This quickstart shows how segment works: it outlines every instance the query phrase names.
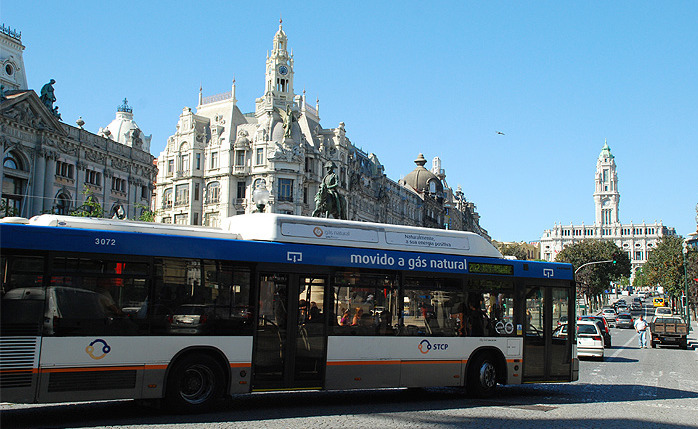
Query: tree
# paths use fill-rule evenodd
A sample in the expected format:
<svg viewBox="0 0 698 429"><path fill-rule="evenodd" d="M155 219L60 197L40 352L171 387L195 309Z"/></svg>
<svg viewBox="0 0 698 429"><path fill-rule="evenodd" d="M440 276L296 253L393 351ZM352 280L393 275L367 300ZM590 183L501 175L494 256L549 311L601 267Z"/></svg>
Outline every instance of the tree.
<svg viewBox="0 0 698 429"><path fill-rule="evenodd" d="M138 221L149 222L155 222L156 211L152 211L146 206L142 204L137 203L136 206L137 210L141 210L141 213L137 219Z"/></svg>
<svg viewBox="0 0 698 429"><path fill-rule="evenodd" d="M10 217L19 216L19 210L11 206L8 202L8 200L4 198L0 200L0 218L3 217Z"/></svg>
<svg viewBox="0 0 698 429"><path fill-rule="evenodd" d="M102 206L97 202L95 200L90 190L85 186L82 193L85 197L85 203L75 209L70 211L70 216L87 217L95 217L100 218L104 217L104 210Z"/></svg>
<svg viewBox="0 0 698 429"><path fill-rule="evenodd" d="M680 236L664 236L658 243L655 249L649 253L647 261L643 267L643 272L648 284L662 286L665 292L669 295L677 298L683 295L685 290L685 282L683 244L684 239ZM696 282L691 282L698 272L698 252L694 249L689 248L689 252L686 258L686 271L688 275L689 284Z"/></svg>
<svg viewBox="0 0 698 429"><path fill-rule="evenodd" d="M611 241L603 240L585 240L565 247L556 257L556 262L567 262L572 264L576 269L587 263L601 261L617 261L605 263L589 265L581 269L577 274L576 279L581 288L582 292L590 298L596 298L608 288L611 281L618 281L624 276L630 276L630 261L626 253Z"/></svg>

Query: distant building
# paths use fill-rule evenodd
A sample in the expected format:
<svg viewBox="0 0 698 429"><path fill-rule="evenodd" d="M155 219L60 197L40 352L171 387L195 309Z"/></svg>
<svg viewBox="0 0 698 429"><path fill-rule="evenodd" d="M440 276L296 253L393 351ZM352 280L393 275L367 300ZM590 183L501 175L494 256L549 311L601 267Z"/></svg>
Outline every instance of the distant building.
<svg viewBox="0 0 698 429"><path fill-rule="evenodd" d="M33 90L27 89L22 52L21 34L3 27L0 32L1 60L4 68L0 72L0 81L4 87L0 103L0 141L3 161L0 167L0 179L2 183L2 193L0 199L0 217L9 216L29 217L43 213L67 214L83 204L88 196L103 206L106 217L118 213L136 219L144 209L148 210L157 169L153 164L153 156L149 153L150 137L144 135L133 121L132 109L125 102L118 110L116 119L97 135L83 129L81 119L79 128L62 123L56 107L52 111Z"/></svg>
<svg viewBox="0 0 698 429"><path fill-rule="evenodd" d="M423 154L416 160L417 168L397 182L387 178L377 156L359 149L349 140L343 121L334 128L326 128L321 125L318 99L313 106L307 102L305 91L299 96L294 91L294 60L288 49L287 37L281 25L273 38L271 54L267 54L263 96L256 99L254 112L243 113L237 105L235 80L230 92L204 97L200 87L196 112L185 106L178 120L175 134L169 137L165 149L159 154L155 201L157 222L217 226L224 217L257 211L255 192L266 191L268 197L263 210L269 212L310 216L315 208L315 198L329 161L334 164L339 183L339 192L346 198L348 219L354 220L474 231L488 238L486 231L480 227L474 204L467 202L460 187L455 193L447 186L440 159L435 158L433 172L426 169Z"/></svg>
<svg viewBox="0 0 698 429"><path fill-rule="evenodd" d="M492 239L492 243L501 253L505 247L510 246L517 246L521 248L526 254L526 260L540 260L540 242L500 242Z"/></svg>
<svg viewBox="0 0 698 429"><path fill-rule="evenodd" d="M548 261L553 261L558 253L567 246L586 239L611 240L627 254L631 262L631 273L634 277L634 272L647 261L648 255L656 246L662 237L676 234L675 228L664 226L661 222L647 223L632 223L622 224L619 219L619 205L620 195L618 189L618 179L615 160L607 143L605 143L597 160L597 165L595 175L595 191L593 195L595 204L595 220L593 224L569 225L556 224L551 230L545 230L541 239L541 259Z"/></svg>

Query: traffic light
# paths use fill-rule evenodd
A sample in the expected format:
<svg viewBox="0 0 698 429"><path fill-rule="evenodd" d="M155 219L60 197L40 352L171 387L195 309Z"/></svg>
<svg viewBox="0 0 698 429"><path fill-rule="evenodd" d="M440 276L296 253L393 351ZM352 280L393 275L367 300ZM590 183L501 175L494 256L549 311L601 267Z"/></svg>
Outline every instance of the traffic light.
<svg viewBox="0 0 698 429"><path fill-rule="evenodd" d="M612 264L614 264L614 265L618 263L619 256L618 254L614 254L612 258Z"/></svg>

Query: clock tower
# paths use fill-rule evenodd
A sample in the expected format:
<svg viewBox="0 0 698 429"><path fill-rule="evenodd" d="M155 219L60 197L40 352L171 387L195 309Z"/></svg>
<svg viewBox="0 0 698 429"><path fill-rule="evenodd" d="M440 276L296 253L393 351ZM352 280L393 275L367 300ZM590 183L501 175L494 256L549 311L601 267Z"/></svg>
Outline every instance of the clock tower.
<svg viewBox="0 0 698 429"><path fill-rule="evenodd" d="M270 55L267 55L266 68L266 79L265 98L270 97L273 99L273 106L278 107L285 110L287 104L292 103L294 98L293 86L294 66L293 55L288 53L287 46L287 37L282 28L282 22L280 19L279 24L279 28L273 39L273 48Z"/></svg>
<svg viewBox="0 0 698 429"><path fill-rule="evenodd" d="M614 225L619 223L618 212L618 208L620 195L617 186L618 182L615 159L606 141L598 158L595 179L595 190L594 194L595 208L595 226L602 226Z"/></svg>

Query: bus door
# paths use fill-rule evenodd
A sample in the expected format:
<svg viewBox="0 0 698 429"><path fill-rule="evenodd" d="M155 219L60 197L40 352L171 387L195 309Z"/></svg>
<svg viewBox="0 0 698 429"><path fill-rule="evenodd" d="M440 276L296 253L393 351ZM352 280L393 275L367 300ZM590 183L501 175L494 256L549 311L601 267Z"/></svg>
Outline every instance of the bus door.
<svg viewBox="0 0 698 429"><path fill-rule="evenodd" d="M572 349L570 342L575 338L574 332L570 334L565 326L569 317L569 301L573 288L553 287L527 286L525 300L523 375L523 382L543 381L570 380L571 375Z"/></svg>
<svg viewBox="0 0 698 429"><path fill-rule="evenodd" d="M324 368L326 357L326 336L325 287L328 279L324 276L315 276L291 273L280 274L260 273L258 297L260 303L258 312L253 357L253 390L300 388L319 388L323 387Z"/></svg>

